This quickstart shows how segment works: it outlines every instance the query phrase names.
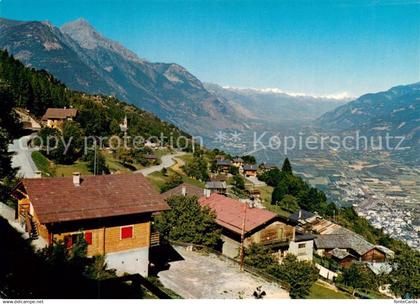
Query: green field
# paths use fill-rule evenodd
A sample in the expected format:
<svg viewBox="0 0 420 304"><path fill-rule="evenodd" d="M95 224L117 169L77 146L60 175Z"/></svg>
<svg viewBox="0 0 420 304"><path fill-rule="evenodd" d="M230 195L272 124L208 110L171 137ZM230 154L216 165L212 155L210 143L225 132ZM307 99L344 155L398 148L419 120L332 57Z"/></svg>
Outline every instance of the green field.
<svg viewBox="0 0 420 304"><path fill-rule="evenodd" d="M325 286L318 282L316 283L315 283L311 289L310 293L307 298L308 299L352 299L353 297L349 294L345 293L341 291L336 291L329 288Z"/></svg>
<svg viewBox="0 0 420 304"><path fill-rule="evenodd" d="M132 172L134 170L131 170L128 166L124 166L124 164L115 158L112 154L106 151L101 154L105 157L107 167L108 167L111 172L124 173ZM131 166L137 170L141 169L144 167L139 164L134 164Z"/></svg>
<svg viewBox="0 0 420 304"><path fill-rule="evenodd" d="M160 189L171 177L177 173L182 175L182 178L183 182L189 184L204 188L204 183L200 181L187 176L185 174L182 170L183 169L178 169L175 172L172 168L168 168L167 173L165 176L161 171L154 172L148 175L147 178L155 187L159 192L161 190Z"/></svg>
<svg viewBox="0 0 420 304"><path fill-rule="evenodd" d="M78 172L82 175L92 175L92 173L88 170L86 162L75 162L74 164L70 165L56 165L54 166L55 176L59 177L62 176L72 176L73 172Z"/></svg>
<svg viewBox="0 0 420 304"><path fill-rule="evenodd" d="M33 151L31 156L38 170L42 172L43 176L47 176L50 177L55 176L59 177L64 176L71 176L75 172L79 172L83 175L91 175L87 167L87 163L79 161L71 165L65 165L55 164L47 158L39 151Z"/></svg>
<svg viewBox="0 0 420 304"><path fill-rule="evenodd" d="M47 176L53 176L54 174L52 166L52 164L41 152L37 151L33 151L31 155L32 159L36 166L38 170L42 172L42 175Z"/></svg>

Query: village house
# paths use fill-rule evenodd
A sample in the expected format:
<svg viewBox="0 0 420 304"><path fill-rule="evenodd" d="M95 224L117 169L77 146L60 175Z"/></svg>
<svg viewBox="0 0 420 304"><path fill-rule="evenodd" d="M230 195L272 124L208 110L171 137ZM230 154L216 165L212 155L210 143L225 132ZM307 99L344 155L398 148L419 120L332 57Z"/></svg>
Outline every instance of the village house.
<svg viewBox="0 0 420 304"><path fill-rule="evenodd" d="M48 108L45 114L43 115L42 120L46 125L47 127L52 128L61 129L64 122L64 121L68 120L72 120L76 117L77 113L77 109L71 108Z"/></svg>
<svg viewBox="0 0 420 304"><path fill-rule="evenodd" d="M319 214L310 212L305 210L298 210L289 217L290 220L297 222L297 231L304 233L313 233L316 237L314 242L315 250L318 255L330 257L338 263L342 267L347 267L356 261L378 263L383 263L387 261L393 256L393 252L389 249L383 246L373 245L367 241L361 236L348 229L341 226L333 222L323 219Z"/></svg>
<svg viewBox="0 0 420 304"><path fill-rule="evenodd" d="M202 206L207 206L216 213L216 222L222 229L222 253L227 256L233 258L238 258L241 244L241 235L244 234L244 246L249 247L252 243L256 243L268 246L274 250L275 254L279 261L289 253L296 255L299 260L312 260L313 248L313 236L309 235L300 235L296 234L293 224L288 222L288 219L280 217L276 214L267 210L249 207L246 203L217 194L211 194L209 197L200 197L199 202ZM245 227L243 225L245 218Z"/></svg>
<svg viewBox="0 0 420 304"><path fill-rule="evenodd" d="M227 193L227 183L223 181L207 181L205 184L205 189L209 191L210 195L212 193L216 193L224 195L228 194Z"/></svg>
<svg viewBox="0 0 420 304"><path fill-rule="evenodd" d="M253 176L257 176L257 166L255 165L244 165L242 168L243 172L243 175L247 176L245 177Z"/></svg>
<svg viewBox="0 0 420 304"><path fill-rule="evenodd" d="M147 154L146 156L145 154L145 159L151 163L152 164L157 163L158 161L158 157L156 155L152 154Z"/></svg>
<svg viewBox="0 0 420 304"><path fill-rule="evenodd" d="M210 176L210 181L216 181L227 182L228 178L227 174L215 174Z"/></svg>
<svg viewBox="0 0 420 304"><path fill-rule="evenodd" d="M259 165L259 169L262 173L267 172L273 169L277 168L277 166L272 164L264 163L263 163Z"/></svg>
<svg viewBox="0 0 420 304"><path fill-rule="evenodd" d="M329 256L335 261L343 268L347 268L353 263L357 261L357 258L345 249L334 248L334 249L330 251L328 256Z"/></svg>
<svg viewBox="0 0 420 304"><path fill-rule="evenodd" d="M69 249L80 238L84 238L87 244L87 256L105 255L108 267L116 269L118 274L129 273L138 273L144 276L148 276L149 256L149 248L154 244L150 241L155 239L151 232L151 217L152 213L170 209L167 204L142 174L136 174L106 175L81 177L77 172L71 177L23 179L13 191L13 195L18 201L17 211L18 221L33 238L41 238L49 245L61 239Z"/></svg>
<svg viewBox="0 0 420 304"><path fill-rule="evenodd" d="M232 160L232 165L238 168L242 167L244 163L243 159L241 158L236 158Z"/></svg>
<svg viewBox="0 0 420 304"><path fill-rule="evenodd" d="M329 256L337 260L337 261L341 266L346 267L350 264L355 261L377 263L384 263L391 257L380 246L376 246L368 242L358 235L354 233L347 233L345 234L331 234L317 235L315 242L315 249L318 255L323 256Z"/></svg>
<svg viewBox="0 0 420 304"><path fill-rule="evenodd" d="M204 189L201 188L190 184L184 183L182 183L176 187L169 190L163 193L162 194L165 199L170 197L173 196L180 196L178 195L187 196L195 196L198 198L203 196L204 194Z"/></svg>
<svg viewBox="0 0 420 304"><path fill-rule="evenodd" d="M321 217L316 212L314 213L301 209L289 216L289 218L299 223L300 224L313 224L317 222Z"/></svg>
<svg viewBox="0 0 420 304"><path fill-rule="evenodd" d="M221 172L228 173L231 166L232 166L232 162L230 160L226 159L217 159L216 162L216 164L218 172Z"/></svg>

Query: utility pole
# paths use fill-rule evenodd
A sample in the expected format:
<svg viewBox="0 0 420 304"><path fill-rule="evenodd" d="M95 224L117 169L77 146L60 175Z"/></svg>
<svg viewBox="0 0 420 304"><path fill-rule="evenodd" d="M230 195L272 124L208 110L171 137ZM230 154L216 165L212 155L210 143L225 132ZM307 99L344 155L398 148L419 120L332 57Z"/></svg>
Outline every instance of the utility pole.
<svg viewBox="0 0 420 304"><path fill-rule="evenodd" d="M128 126L127 115L125 115L124 119L122 124L118 125L120 126L120 129L123 133L124 131L124 146L126 149L127 145L127 134Z"/></svg>
<svg viewBox="0 0 420 304"><path fill-rule="evenodd" d="M247 204L248 203L244 202L244 212L242 226L241 236L240 251L240 270L243 271L244 265L244 244L245 228L246 220Z"/></svg>
<svg viewBox="0 0 420 304"><path fill-rule="evenodd" d="M95 176L96 175L97 167L97 150L96 143L96 139L95 137L94 154L94 168L93 172Z"/></svg>

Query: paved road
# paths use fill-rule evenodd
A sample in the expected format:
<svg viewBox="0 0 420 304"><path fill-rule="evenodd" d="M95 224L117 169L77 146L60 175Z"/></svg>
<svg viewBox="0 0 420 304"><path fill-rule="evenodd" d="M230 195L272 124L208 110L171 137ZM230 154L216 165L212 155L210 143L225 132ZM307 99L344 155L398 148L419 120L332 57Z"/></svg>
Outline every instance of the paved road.
<svg viewBox="0 0 420 304"><path fill-rule="evenodd" d="M0 217L1 217L5 218L12 227L20 233L21 233L23 238L25 239L29 239L29 235L24 229L18 222L15 218L15 210L1 202L0 203ZM40 236L39 238L35 240L31 240L31 244L37 249L41 249L47 246L47 242L43 239Z"/></svg>
<svg viewBox="0 0 420 304"><path fill-rule="evenodd" d="M259 285L268 295L264 298L280 299L289 298L288 292L283 289L277 284L268 282L260 277L255 276L247 272L240 271L237 264L212 254L201 254L197 252L188 251L182 247L175 246L174 248L183 259L171 262L169 269L158 273L158 277L164 286L174 291L185 299L231 299L246 298L250 299L254 298L252 294Z"/></svg>
<svg viewBox="0 0 420 304"><path fill-rule="evenodd" d="M176 158L183 155L187 153L183 152L178 152L174 154L168 154L161 157L161 164L155 166L149 167L136 171L134 172L137 173L141 173L145 176L146 176L154 172L162 170L164 168L168 168L172 166L178 161L181 166L185 163L182 159Z"/></svg>
<svg viewBox="0 0 420 304"><path fill-rule="evenodd" d="M35 149L29 148L27 144L30 139L34 135L28 135L15 140L9 146L7 151L14 153L12 157L12 167L19 167L18 174L26 178L30 178L35 177L35 171L37 171L37 168L32 159L31 154Z"/></svg>

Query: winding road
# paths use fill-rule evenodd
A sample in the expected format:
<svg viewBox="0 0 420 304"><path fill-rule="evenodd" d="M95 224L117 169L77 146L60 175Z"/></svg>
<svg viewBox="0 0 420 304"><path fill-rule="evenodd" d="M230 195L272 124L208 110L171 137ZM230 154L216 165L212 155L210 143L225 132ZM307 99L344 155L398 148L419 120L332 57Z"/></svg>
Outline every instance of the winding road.
<svg viewBox="0 0 420 304"><path fill-rule="evenodd" d="M34 162L33 162L31 154L35 149L28 147L28 141L32 138L34 134L30 135L27 135L13 141L8 147L9 152L13 153L12 160L12 167L16 167L19 168L18 175L27 178L32 178L36 176L35 172L38 170Z"/></svg>
<svg viewBox="0 0 420 304"><path fill-rule="evenodd" d="M163 168L167 168L171 167L178 162L181 166L185 164L185 162L181 159L177 157L187 154L184 152L178 152L173 154L168 154L161 157L161 164L145 168L134 172L135 173L141 173L145 176L146 176L154 172L162 170Z"/></svg>
<svg viewBox="0 0 420 304"><path fill-rule="evenodd" d="M19 168L18 173L21 176L25 178L32 178L36 177L36 171L38 170L35 164L32 159L31 153L37 149L28 147L28 141L36 134L31 134L20 138L13 141L13 143L8 146L8 152L13 153L12 160L12 166ZM164 168L168 168L172 166L178 162L180 166L184 165L186 163L181 159L177 157L187 154L184 152L176 152L178 153L163 155L161 158L161 164L138 170L133 173L141 173L146 176L154 172L162 170Z"/></svg>

